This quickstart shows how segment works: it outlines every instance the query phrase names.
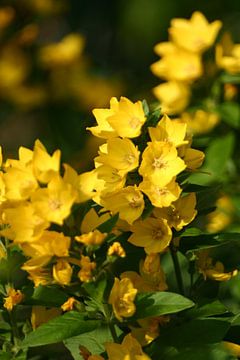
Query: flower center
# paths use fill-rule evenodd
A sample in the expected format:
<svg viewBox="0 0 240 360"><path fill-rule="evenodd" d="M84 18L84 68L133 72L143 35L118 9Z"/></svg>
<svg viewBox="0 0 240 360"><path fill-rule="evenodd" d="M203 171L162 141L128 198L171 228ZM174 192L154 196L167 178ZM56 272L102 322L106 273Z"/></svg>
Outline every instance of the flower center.
<svg viewBox="0 0 240 360"><path fill-rule="evenodd" d="M131 154L125 155L125 158L124 158L126 162L130 164L131 166L135 161L135 156Z"/></svg>
<svg viewBox="0 0 240 360"><path fill-rule="evenodd" d="M54 211L57 210L59 210L61 208L62 204L58 199L49 199L49 208Z"/></svg>
<svg viewBox="0 0 240 360"><path fill-rule="evenodd" d="M131 128L136 129L140 124L141 123L138 117L134 116L129 120L129 124Z"/></svg>
<svg viewBox="0 0 240 360"><path fill-rule="evenodd" d="M152 166L156 169L162 169L166 168L167 163L161 158L154 158L154 160L152 164Z"/></svg>
<svg viewBox="0 0 240 360"><path fill-rule="evenodd" d="M152 232L152 237L155 239L153 240L158 240L162 239L163 235L163 233L161 229L157 228L158 229L154 229Z"/></svg>

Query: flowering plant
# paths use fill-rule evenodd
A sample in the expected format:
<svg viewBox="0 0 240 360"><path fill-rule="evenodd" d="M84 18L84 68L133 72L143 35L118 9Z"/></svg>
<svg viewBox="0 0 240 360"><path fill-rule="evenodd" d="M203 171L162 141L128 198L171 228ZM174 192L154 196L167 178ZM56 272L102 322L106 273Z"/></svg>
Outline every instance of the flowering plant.
<svg viewBox="0 0 240 360"><path fill-rule="evenodd" d="M116 360L199 359L235 359L239 354L239 306L227 292L233 288L223 285L231 283L239 286L239 233L231 231L222 233L208 223L213 221L216 198L216 184L205 184L197 180L204 176L211 176L202 165L206 154L194 146L193 134L201 121L207 122L204 132L216 125L216 114L199 109L194 113L184 112L190 101L190 88L195 80L202 76L201 54L214 43L221 25L218 20L209 25L203 14L195 12L190 20L173 19L169 32L172 42L157 44L156 51L163 58L152 66L152 71L169 82L158 85L154 92L161 102L162 110L143 101L132 102L127 97L111 98L109 108L99 108L92 110L97 124L87 129L102 141L95 159L93 170L79 174L68 164L61 165L61 152L57 149L51 156L40 141L36 140L33 150L20 146L18 159L0 159L0 211L1 227L0 268L1 320L0 324L2 349L0 354L3 359L61 359ZM217 64L230 73L228 79L236 80L239 67L237 50L233 48L229 57L224 55L223 46L217 45ZM217 97L211 109L220 108L218 118L223 113ZM174 114L179 114L178 118L169 118Z"/></svg>

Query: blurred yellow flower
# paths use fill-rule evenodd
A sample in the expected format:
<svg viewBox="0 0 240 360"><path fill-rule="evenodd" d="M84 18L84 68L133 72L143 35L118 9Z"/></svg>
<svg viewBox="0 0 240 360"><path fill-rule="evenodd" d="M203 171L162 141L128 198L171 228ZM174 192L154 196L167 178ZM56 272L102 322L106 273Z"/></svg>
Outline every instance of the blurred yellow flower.
<svg viewBox="0 0 240 360"><path fill-rule="evenodd" d="M14 18L15 14L15 9L9 6L5 6L0 8L0 30L4 29L5 28L11 23Z"/></svg>
<svg viewBox="0 0 240 360"><path fill-rule="evenodd" d="M7 293L7 297L4 298L4 302L3 306L9 311L12 311L13 307L18 304L21 303L24 297L24 296L20 290L16 290L13 288L9 288Z"/></svg>
<svg viewBox="0 0 240 360"><path fill-rule="evenodd" d="M209 232L219 232L223 230L228 226L230 225L233 219L235 209L233 204L231 200L227 195L223 195L217 200L216 205L217 209L209 214L208 213L207 219L208 217L208 222L206 227Z"/></svg>
<svg viewBox="0 0 240 360"><path fill-rule="evenodd" d="M151 360L142 350L141 346L135 338L130 334L129 334L124 337L122 344L110 343L106 343L105 346L109 360Z"/></svg>
<svg viewBox="0 0 240 360"><path fill-rule="evenodd" d="M46 307L42 306L33 306L32 309L31 318L31 322L33 330L34 330L42 324L47 322L52 319L60 315L61 313L61 309L57 308L53 308L47 309Z"/></svg>
<svg viewBox="0 0 240 360"><path fill-rule="evenodd" d="M78 302L74 297L69 297L68 300L61 305L61 309L64 311L70 311L74 309L74 304Z"/></svg>
<svg viewBox="0 0 240 360"><path fill-rule="evenodd" d="M240 72L240 44L234 44L229 34L224 34L221 43L217 44L216 47L216 62L219 68L223 69L227 72L231 74L236 74Z"/></svg>
<svg viewBox="0 0 240 360"><path fill-rule="evenodd" d="M187 125L187 131L191 134L204 134L209 132L218 124L220 119L218 113L208 112L201 109L197 109L193 114L186 112L184 112L181 116L182 121L184 121Z"/></svg>
<svg viewBox="0 0 240 360"><path fill-rule="evenodd" d="M72 268L68 262L68 261L61 259L59 259L55 265L53 267L53 277L56 282L62 285L69 285L71 281L72 273L73 272Z"/></svg>
<svg viewBox="0 0 240 360"><path fill-rule="evenodd" d="M157 86L153 89L153 93L160 103L162 113L166 113L169 115L176 114L181 112L188 106L191 94L189 85L181 82L175 81L168 81Z"/></svg>
<svg viewBox="0 0 240 360"><path fill-rule="evenodd" d="M109 213L102 214L98 215L96 211L92 208L86 213L86 214L83 219L81 225L81 233L85 233L86 234L92 231L98 227L100 225L109 219L110 219L110 217Z"/></svg>
<svg viewBox="0 0 240 360"><path fill-rule="evenodd" d="M49 67L62 66L69 65L76 61L80 56L83 50L84 45L84 41L83 37L79 34L73 34L73 33L65 36L59 43L55 43L44 46L40 49L39 57L41 62L45 67Z"/></svg>
<svg viewBox="0 0 240 360"><path fill-rule="evenodd" d="M118 256L123 258L127 256L126 255L125 251L122 246L119 242L113 242L113 244L108 248L107 255L110 256Z"/></svg>
<svg viewBox="0 0 240 360"><path fill-rule="evenodd" d="M149 284L150 284L155 291L164 291L168 289L168 287L166 283L166 280L165 275L160 263L160 255L157 253L151 253L147 255L145 259L140 261L140 268L139 266L140 273L143 279Z"/></svg>
<svg viewBox="0 0 240 360"><path fill-rule="evenodd" d="M106 195L102 199L102 204L106 209L110 211L114 214L119 213L120 219L125 220L130 224L140 217L144 209L144 201L143 196L136 186L130 186Z"/></svg>
<svg viewBox="0 0 240 360"><path fill-rule="evenodd" d="M169 33L172 41L178 46L192 52L200 53L206 50L211 46L212 46L220 29L222 25L221 21L217 20L211 23L209 23L203 14L199 11L195 11L189 20L181 18L175 18L171 20L171 26L169 29Z"/></svg>
<svg viewBox="0 0 240 360"><path fill-rule="evenodd" d="M143 220L136 221L131 228L132 234L129 238L128 241L132 244L136 246L144 247L144 249L147 254L163 252L168 246L172 238L172 232L168 224L166 219L148 217L147 219Z"/></svg>
<svg viewBox="0 0 240 360"><path fill-rule="evenodd" d="M87 246L96 245L101 245L105 239L107 235L107 233L102 233L98 230L96 229L86 234L83 234L79 236L75 236L75 240Z"/></svg>
<svg viewBox="0 0 240 360"><path fill-rule="evenodd" d="M92 273L96 268L96 264L95 262L91 262L90 258L87 256L83 256L82 254L80 262L81 269L78 274L79 279L83 282L87 282L91 281L93 276Z"/></svg>
<svg viewBox="0 0 240 360"><path fill-rule="evenodd" d="M125 317L132 317L135 312L136 308L134 302L137 293L137 289L135 289L130 279L126 278L124 278L120 280L119 279L115 277L114 284L111 290L108 302L112 305L114 314L119 321L123 321L124 316Z"/></svg>

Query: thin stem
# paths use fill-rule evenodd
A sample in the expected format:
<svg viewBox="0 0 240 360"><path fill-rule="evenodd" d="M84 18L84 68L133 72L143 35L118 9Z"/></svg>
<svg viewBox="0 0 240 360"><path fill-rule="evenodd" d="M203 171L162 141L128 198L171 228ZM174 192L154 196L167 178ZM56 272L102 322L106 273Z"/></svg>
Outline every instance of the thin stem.
<svg viewBox="0 0 240 360"><path fill-rule="evenodd" d="M115 343L119 343L115 328L115 327L112 321L111 320L111 314L109 310L109 306L108 304L104 304L104 311L105 317L107 321L107 323L109 327L112 337Z"/></svg>
<svg viewBox="0 0 240 360"><path fill-rule="evenodd" d="M13 311L9 311L9 316L12 330L13 342L15 346L17 352L19 350L20 336L18 329L17 323L15 315L15 309L11 310Z"/></svg>
<svg viewBox="0 0 240 360"><path fill-rule="evenodd" d="M178 258L177 251L174 247L172 243L170 246L170 250L173 262L176 278L180 294L184 295L184 289L182 277L181 270Z"/></svg>

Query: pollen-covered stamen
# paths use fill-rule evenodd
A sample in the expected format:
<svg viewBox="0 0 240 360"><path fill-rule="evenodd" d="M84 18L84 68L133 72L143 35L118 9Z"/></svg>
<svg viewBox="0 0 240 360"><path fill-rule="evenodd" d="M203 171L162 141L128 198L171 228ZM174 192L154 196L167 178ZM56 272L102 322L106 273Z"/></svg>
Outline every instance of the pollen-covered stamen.
<svg viewBox="0 0 240 360"><path fill-rule="evenodd" d="M134 129L138 128L141 124L140 119L138 117L134 116L130 118L129 123L130 127Z"/></svg>
<svg viewBox="0 0 240 360"><path fill-rule="evenodd" d="M57 210L59 210L61 208L62 204L58 199L49 199L49 208L54 211Z"/></svg>
<svg viewBox="0 0 240 360"><path fill-rule="evenodd" d="M141 207L142 203L142 199L140 197L134 196L136 197L132 197L129 203L130 207L135 208Z"/></svg>
<svg viewBox="0 0 240 360"><path fill-rule="evenodd" d="M131 165L134 164L135 160L136 162L136 157L134 155L130 154L129 154L125 156L124 159L125 161Z"/></svg>
<svg viewBox="0 0 240 360"><path fill-rule="evenodd" d="M154 229L152 232L152 237L156 240L160 240L163 236L164 235L161 229L157 228L158 229Z"/></svg>
<svg viewBox="0 0 240 360"><path fill-rule="evenodd" d="M153 168L160 169L166 168L167 163L160 157L161 158L154 158L154 160L152 164Z"/></svg>

